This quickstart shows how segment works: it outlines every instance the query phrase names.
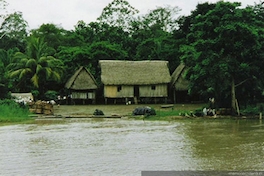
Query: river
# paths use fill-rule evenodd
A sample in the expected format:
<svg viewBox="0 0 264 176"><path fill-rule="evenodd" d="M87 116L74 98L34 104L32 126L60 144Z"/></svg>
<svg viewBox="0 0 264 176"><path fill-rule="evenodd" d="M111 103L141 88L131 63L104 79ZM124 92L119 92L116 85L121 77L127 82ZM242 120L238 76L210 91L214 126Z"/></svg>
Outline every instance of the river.
<svg viewBox="0 0 264 176"><path fill-rule="evenodd" d="M37 121L33 124L23 124L0 126L0 175L69 175L73 176L82 175L129 175L134 176L141 175L141 171L170 171L175 170L179 171L188 170L215 170L219 171L223 170L242 171L263 170L264 162L263 158L264 154L264 126L261 121L254 120L179 120L170 122L164 121L149 121L133 120L111 119L59 119L57 120L47 120Z"/></svg>

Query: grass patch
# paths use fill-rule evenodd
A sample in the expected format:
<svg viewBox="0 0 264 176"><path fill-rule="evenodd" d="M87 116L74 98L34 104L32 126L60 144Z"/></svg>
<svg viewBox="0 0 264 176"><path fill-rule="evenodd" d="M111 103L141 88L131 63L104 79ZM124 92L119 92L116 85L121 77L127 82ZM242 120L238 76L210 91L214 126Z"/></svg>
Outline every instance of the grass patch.
<svg viewBox="0 0 264 176"><path fill-rule="evenodd" d="M146 116L148 115L143 116L145 115L135 116L131 116L135 119L140 120L144 119L145 120L168 120L177 119L186 118L186 114L188 114L192 111L188 110L157 110L156 113L156 115L152 115Z"/></svg>
<svg viewBox="0 0 264 176"><path fill-rule="evenodd" d="M156 116L163 117L179 116L182 116L191 112L188 110L172 110L164 111L158 110L160 111L156 111Z"/></svg>
<svg viewBox="0 0 264 176"><path fill-rule="evenodd" d="M149 116L144 119L153 120L167 120L178 119L187 117L185 115L190 113L190 111L188 110L170 110L166 111L158 110L157 112L156 110L156 115L154 116Z"/></svg>
<svg viewBox="0 0 264 176"><path fill-rule="evenodd" d="M19 122L30 120L31 118L29 117L30 113L27 107L26 106L22 106L15 102L11 100L0 100L0 122L2 123Z"/></svg>

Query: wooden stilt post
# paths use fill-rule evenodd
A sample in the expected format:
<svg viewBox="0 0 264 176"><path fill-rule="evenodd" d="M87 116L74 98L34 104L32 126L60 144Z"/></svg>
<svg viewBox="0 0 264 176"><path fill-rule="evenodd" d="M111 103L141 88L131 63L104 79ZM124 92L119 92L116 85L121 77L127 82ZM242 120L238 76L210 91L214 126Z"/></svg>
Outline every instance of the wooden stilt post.
<svg viewBox="0 0 264 176"><path fill-rule="evenodd" d="M237 99L236 100L236 107L238 116L240 116L240 111Z"/></svg>
<svg viewBox="0 0 264 176"><path fill-rule="evenodd" d="M134 99L134 103L137 104L138 104L137 97L135 95Z"/></svg>
<svg viewBox="0 0 264 176"><path fill-rule="evenodd" d="M259 120L262 120L262 113L264 109L264 108L263 104L259 104Z"/></svg>

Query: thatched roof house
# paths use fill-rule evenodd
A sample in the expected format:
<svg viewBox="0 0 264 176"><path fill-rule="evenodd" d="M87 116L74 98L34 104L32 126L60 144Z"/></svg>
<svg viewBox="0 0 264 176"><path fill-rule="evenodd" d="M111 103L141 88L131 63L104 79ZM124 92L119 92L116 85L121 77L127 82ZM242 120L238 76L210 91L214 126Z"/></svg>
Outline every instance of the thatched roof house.
<svg viewBox="0 0 264 176"><path fill-rule="evenodd" d="M171 88L173 89L174 95L174 103L176 100L175 96L177 91L188 91L189 83L189 82L184 76L185 72L186 74L186 69L187 69L185 65L182 62L175 70L172 75L171 78Z"/></svg>
<svg viewBox="0 0 264 176"><path fill-rule="evenodd" d="M102 71L101 76L102 83L105 85L143 85L158 84L169 83L171 78L170 75L168 68L168 62L166 61L127 61L105 60L100 60L99 63Z"/></svg>
<svg viewBox="0 0 264 176"><path fill-rule="evenodd" d="M70 79L66 82L65 87L66 88L71 90L71 98L74 99L84 99L82 100L89 99L95 99L95 94L96 90L98 87L96 82L93 76L86 68L82 66L82 67L79 68Z"/></svg>
<svg viewBox="0 0 264 176"><path fill-rule="evenodd" d="M168 85L171 79L168 67L168 61L128 61L106 60L100 60L99 62L101 69L101 79L104 86L104 98L127 98L132 97L136 98L145 97L167 97L168 95L167 85Z"/></svg>
<svg viewBox="0 0 264 176"><path fill-rule="evenodd" d="M175 70L172 75L171 80L171 86L173 86L175 90L179 91L183 91L188 90L189 82L188 80L184 78L184 75L186 71L186 67L182 62Z"/></svg>
<svg viewBox="0 0 264 176"><path fill-rule="evenodd" d="M97 85L95 80L93 76L85 67L81 66L67 82L66 81L65 88L75 90L82 90L97 89Z"/></svg>

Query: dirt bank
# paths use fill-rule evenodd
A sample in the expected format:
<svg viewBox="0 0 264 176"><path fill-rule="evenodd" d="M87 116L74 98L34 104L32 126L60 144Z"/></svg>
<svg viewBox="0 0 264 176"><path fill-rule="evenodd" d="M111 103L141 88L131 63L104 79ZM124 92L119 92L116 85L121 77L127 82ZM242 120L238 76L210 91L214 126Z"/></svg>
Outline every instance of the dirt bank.
<svg viewBox="0 0 264 176"><path fill-rule="evenodd" d="M186 110L191 111L202 107L204 105L200 104L175 104L171 106L165 107L167 108L162 108L163 105L159 104L144 104L140 105L63 105L59 106L55 105L54 108L54 115L59 115L63 116L70 115L92 115L96 109L102 110L106 116L119 115L131 115L134 109L138 107L143 107L148 106L155 109L157 111L171 111L172 109L177 110Z"/></svg>

